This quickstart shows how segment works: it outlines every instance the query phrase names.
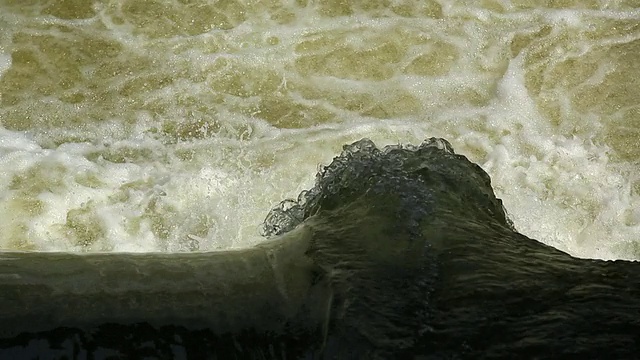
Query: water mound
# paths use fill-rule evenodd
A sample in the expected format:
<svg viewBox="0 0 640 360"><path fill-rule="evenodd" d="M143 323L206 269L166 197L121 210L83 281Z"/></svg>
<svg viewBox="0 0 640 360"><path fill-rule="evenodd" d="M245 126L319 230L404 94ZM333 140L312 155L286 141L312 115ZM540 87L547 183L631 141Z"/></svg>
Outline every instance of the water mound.
<svg viewBox="0 0 640 360"><path fill-rule="evenodd" d="M512 223L508 218L501 201L493 195L489 176L478 166L470 162L463 155L456 155L450 143L443 138L430 138L418 146L412 145L391 145L379 150L370 139L363 139L348 145L344 145L342 153L316 175L316 183L312 189L301 192L296 200L290 199L284 200L271 210L264 221L261 234L268 237L288 232L322 209L331 209L336 207L338 203L346 203L369 191L380 192L390 190L403 196L406 201L414 201L414 210L421 207L426 203L419 201L435 191L446 191L445 187L455 186L448 191L463 191L464 198L459 198L460 202L478 204L480 210L498 218L505 225L513 229Z"/></svg>
<svg viewBox="0 0 640 360"><path fill-rule="evenodd" d="M444 139L429 139L419 146L393 146L379 149L368 139L344 146L344 151L318 173L315 186L295 199L282 201L266 218L262 232L270 238L254 248L235 251L183 254L67 254L1 253L0 262L0 358L97 358L110 357L280 359L412 359L614 358L638 358L640 325L636 309L640 308L640 268L637 263L579 259L516 232L493 192L489 176L479 167L455 152Z"/></svg>

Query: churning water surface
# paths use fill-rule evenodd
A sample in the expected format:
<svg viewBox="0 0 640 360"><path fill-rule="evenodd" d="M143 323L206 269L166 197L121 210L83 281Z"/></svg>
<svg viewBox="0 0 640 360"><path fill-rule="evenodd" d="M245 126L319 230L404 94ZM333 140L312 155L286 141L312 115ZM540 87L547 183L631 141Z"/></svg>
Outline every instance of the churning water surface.
<svg viewBox="0 0 640 360"><path fill-rule="evenodd" d="M640 101L640 13L638 0L630 0L336 1L332 0L108 1L1 1L0 9L0 249L6 251L121 252L186 252L248 247L263 241L258 230L270 207L312 185L318 164L328 164L344 144L366 137L380 144L418 143L431 136L447 138L454 148L487 171L517 230L578 257L640 259Z"/></svg>

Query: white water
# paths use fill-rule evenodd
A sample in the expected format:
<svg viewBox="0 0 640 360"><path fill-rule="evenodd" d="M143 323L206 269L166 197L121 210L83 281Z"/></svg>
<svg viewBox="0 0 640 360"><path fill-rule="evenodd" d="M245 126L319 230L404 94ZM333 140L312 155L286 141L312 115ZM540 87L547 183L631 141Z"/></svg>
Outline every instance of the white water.
<svg viewBox="0 0 640 360"><path fill-rule="evenodd" d="M634 1L566 1L554 8L551 1L490 1L476 2L432 1L354 2L278 2L226 1L189 3L144 1L78 2L26 5L22 2L0 1L0 199L0 250L147 252L203 251L250 246L260 241L258 228L271 206L311 186L318 165L328 163L345 144L368 136L380 146L393 143L418 143L432 135L447 138L456 150L487 170L518 231L581 257L638 259L640 240L638 157L640 153L640 107L638 103L640 38L640 14Z"/></svg>

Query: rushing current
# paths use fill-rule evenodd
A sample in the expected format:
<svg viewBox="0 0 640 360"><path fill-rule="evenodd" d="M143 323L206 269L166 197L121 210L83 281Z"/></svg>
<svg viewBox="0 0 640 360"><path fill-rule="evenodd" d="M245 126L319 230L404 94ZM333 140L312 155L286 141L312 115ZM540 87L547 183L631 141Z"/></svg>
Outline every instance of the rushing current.
<svg viewBox="0 0 640 360"><path fill-rule="evenodd" d="M4 253L0 258L0 358L70 359L155 358L162 359L376 359L433 359L596 358L635 359L640 350L638 309L640 305L640 268L638 262L579 259L516 232L506 214L501 200L495 197L488 174L464 156L455 153L447 140L432 138L419 145L390 146L380 149L368 138L349 145L318 173L314 187L301 192L297 200L284 200L268 214L261 231L270 239L245 250L168 254L122 254Z"/></svg>
<svg viewBox="0 0 640 360"><path fill-rule="evenodd" d="M86 252L188 252L250 247L260 242L260 223L268 210L282 199L296 197L301 190L311 187L318 164L327 164L343 145L367 137L380 145L418 143L431 136L447 138L455 149L488 172L518 231L579 257L637 260L640 237L638 158L640 154L640 112L636 94L639 87L640 17L637 0L488 1L241 1L4 1L0 2L0 194L0 249L7 251Z"/></svg>
<svg viewBox="0 0 640 360"><path fill-rule="evenodd" d="M38 349L52 348L41 357L169 356L178 358L232 353L247 344L255 344L251 358L281 358L370 355L380 358L437 352L444 357L488 355L505 358L534 349L541 358L562 354L590 356L593 351L636 351L636 343L620 328L637 323L624 318L640 296L625 280L639 278L631 263L589 260L640 260L640 2L636 0L362 0L176 1L155 0L0 0L0 348L7 357L37 356ZM578 331L585 318L613 336L595 339ZM512 343L502 348L483 343L488 333ZM505 249L508 256L492 258L492 246ZM112 334L135 339L130 348L118 348L125 340ZM485 296L478 305L463 295ZM393 297L407 288L415 291L404 298ZM611 313L580 312L588 306ZM546 337L559 332L570 334L565 338Z"/></svg>

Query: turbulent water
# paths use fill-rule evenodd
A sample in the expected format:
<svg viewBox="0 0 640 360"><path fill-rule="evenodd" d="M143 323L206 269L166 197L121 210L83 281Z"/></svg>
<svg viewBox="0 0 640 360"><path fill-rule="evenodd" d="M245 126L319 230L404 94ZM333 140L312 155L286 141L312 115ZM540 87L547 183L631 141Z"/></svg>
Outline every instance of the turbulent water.
<svg viewBox="0 0 640 360"><path fill-rule="evenodd" d="M0 352L4 357L81 358L364 358L434 358L593 357L636 358L639 350L637 309L640 298L637 263L577 259L519 234L530 236L576 257L640 260L640 2L636 0L319 0L221 0L217 1L161 0L0 0Z"/></svg>
<svg viewBox="0 0 640 360"><path fill-rule="evenodd" d="M638 309L640 305L640 269L638 262L579 259L516 232L491 186L491 178L477 165L455 152L446 140L431 138L419 145L377 147L368 138L343 147L344 151L318 173L314 187L301 193L296 201L287 199L269 213L261 231L270 239L244 250L171 254L138 254L0 253L0 358L70 359L143 358L274 359L433 359L594 358L636 359L640 350Z"/></svg>
<svg viewBox="0 0 640 360"><path fill-rule="evenodd" d="M640 107L637 96L640 85L640 3L636 0L332 1L246 1L240 0L200 1L18 1L0 1L0 191L0 250L9 251L118 252L187 252L249 247L261 242L260 224L271 207L311 186L318 164L327 164L343 145L367 136L379 144L418 143L431 136L443 137L490 174L494 187L519 231L579 257L640 259L640 168Z"/></svg>

